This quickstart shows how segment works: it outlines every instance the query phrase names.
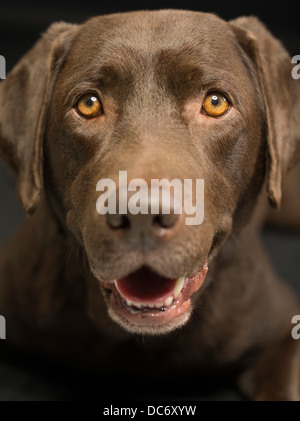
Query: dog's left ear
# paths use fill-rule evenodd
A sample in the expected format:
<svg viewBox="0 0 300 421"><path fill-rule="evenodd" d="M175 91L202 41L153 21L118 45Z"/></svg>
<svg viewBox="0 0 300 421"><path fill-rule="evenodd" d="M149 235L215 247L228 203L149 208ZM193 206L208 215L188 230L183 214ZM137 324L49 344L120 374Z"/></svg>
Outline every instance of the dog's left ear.
<svg viewBox="0 0 300 421"><path fill-rule="evenodd" d="M7 162L17 175L17 193L26 213L34 212L40 197L43 185L43 175L42 171L43 157L43 140L47 109L55 79L63 63L74 35L79 25L68 24L64 22L59 22L51 25L48 29L28 53L24 55L19 62L0 85L0 155Z"/></svg>
<svg viewBox="0 0 300 421"><path fill-rule="evenodd" d="M300 157L300 79L294 79L292 75L293 67L290 56L279 40L274 37L256 17L242 17L229 22L237 41L238 48L242 48L242 54L245 63L258 85L263 102L267 141L267 159L266 164L267 190L270 203L275 207L279 208L281 203L282 185L285 175L294 165Z"/></svg>

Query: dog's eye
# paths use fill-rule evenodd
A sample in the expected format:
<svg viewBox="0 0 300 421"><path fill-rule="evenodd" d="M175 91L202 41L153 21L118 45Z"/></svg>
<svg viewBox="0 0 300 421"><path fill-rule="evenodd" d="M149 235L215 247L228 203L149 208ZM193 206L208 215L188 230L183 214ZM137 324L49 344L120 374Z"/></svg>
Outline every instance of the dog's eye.
<svg viewBox="0 0 300 421"><path fill-rule="evenodd" d="M81 115L87 118L92 118L96 117L100 114L102 113L102 107L100 101L95 95L91 94L86 94L81 97L77 103L77 109Z"/></svg>
<svg viewBox="0 0 300 421"><path fill-rule="evenodd" d="M222 116L227 112L229 108L229 104L227 99L221 94L216 92L212 92L207 95L203 103L203 108L206 114L212 117L218 117Z"/></svg>

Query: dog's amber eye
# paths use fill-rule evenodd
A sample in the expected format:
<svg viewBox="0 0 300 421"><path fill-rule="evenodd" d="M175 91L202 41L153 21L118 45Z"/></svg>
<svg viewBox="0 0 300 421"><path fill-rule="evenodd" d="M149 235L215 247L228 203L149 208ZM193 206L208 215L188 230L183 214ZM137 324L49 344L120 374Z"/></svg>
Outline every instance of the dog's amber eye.
<svg viewBox="0 0 300 421"><path fill-rule="evenodd" d="M221 94L216 92L212 92L207 95L205 99L203 104L203 108L207 115L211 116L212 117L218 117L222 116L227 112L229 108L229 104L226 98Z"/></svg>
<svg viewBox="0 0 300 421"><path fill-rule="evenodd" d="M77 109L81 115L87 118L91 118L96 117L102 112L102 107L100 101L95 95L91 94L86 94L81 97L77 103Z"/></svg>

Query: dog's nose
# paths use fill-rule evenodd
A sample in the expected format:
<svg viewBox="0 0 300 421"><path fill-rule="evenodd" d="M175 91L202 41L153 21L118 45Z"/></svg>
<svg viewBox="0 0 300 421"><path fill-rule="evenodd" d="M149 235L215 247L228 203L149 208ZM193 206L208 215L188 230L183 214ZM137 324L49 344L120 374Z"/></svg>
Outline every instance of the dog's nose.
<svg viewBox="0 0 300 421"><path fill-rule="evenodd" d="M167 208L164 208L159 204L151 202L152 198L148 198L147 204L144 204L139 201L139 209L143 208L145 213L135 212L137 211L131 212L128 205L127 213L123 214L118 211L114 213L106 213L106 219L107 223L113 233L124 236L131 244L136 245L140 244L141 241L146 244L152 244L154 240L162 240L171 239L179 233L183 225L184 221L183 214L181 210L181 203L179 203L179 198L172 196ZM119 203L117 200L117 210L119 210ZM156 209L154 213L152 209ZM129 202L130 197L129 195L128 200Z"/></svg>

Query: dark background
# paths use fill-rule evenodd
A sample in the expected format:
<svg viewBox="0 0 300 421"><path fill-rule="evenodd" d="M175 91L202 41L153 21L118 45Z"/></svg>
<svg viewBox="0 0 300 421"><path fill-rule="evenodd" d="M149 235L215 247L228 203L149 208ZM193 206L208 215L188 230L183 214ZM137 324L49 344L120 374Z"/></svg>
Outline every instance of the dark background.
<svg viewBox="0 0 300 421"><path fill-rule="evenodd" d="M233 2L225 1L201 2L175 1L132 3L110 2L109 6L104 2L96 1L66 2L56 1L42 2L0 1L0 54L7 59L7 73L23 54L28 50L50 23L61 20L76 23L80 23L94 15L142 9L177 8L213 12L227 20L243 15L256 15L265 23L274 35L280 38L292 56L300 53L300 34L299 1L269 2L255 1ZM0 400L50 400L92 398L103 396L100 392L102 382L97 377L84 375L38 358L29 358L10 351L0 356ZM202 381L193 378L185 379L181 383L176 379L163 379L159 382L149 381L140 388L139 383L140 379L122 379L116 375L114 379L115 399L119 397L135 399L155 398L211 400L238 400L242 399L229 379L213 379ZM271 228L263 230L263 239L279 275L288 281L300 296L300 231L277 231ZM1 244L16 228L23 217L23 212L17 201L14 190L14 181L8 169L0 161L0 240ZM184 384L183 388L177 385ZM0 346L2 350L3 341Z"/></svg>

